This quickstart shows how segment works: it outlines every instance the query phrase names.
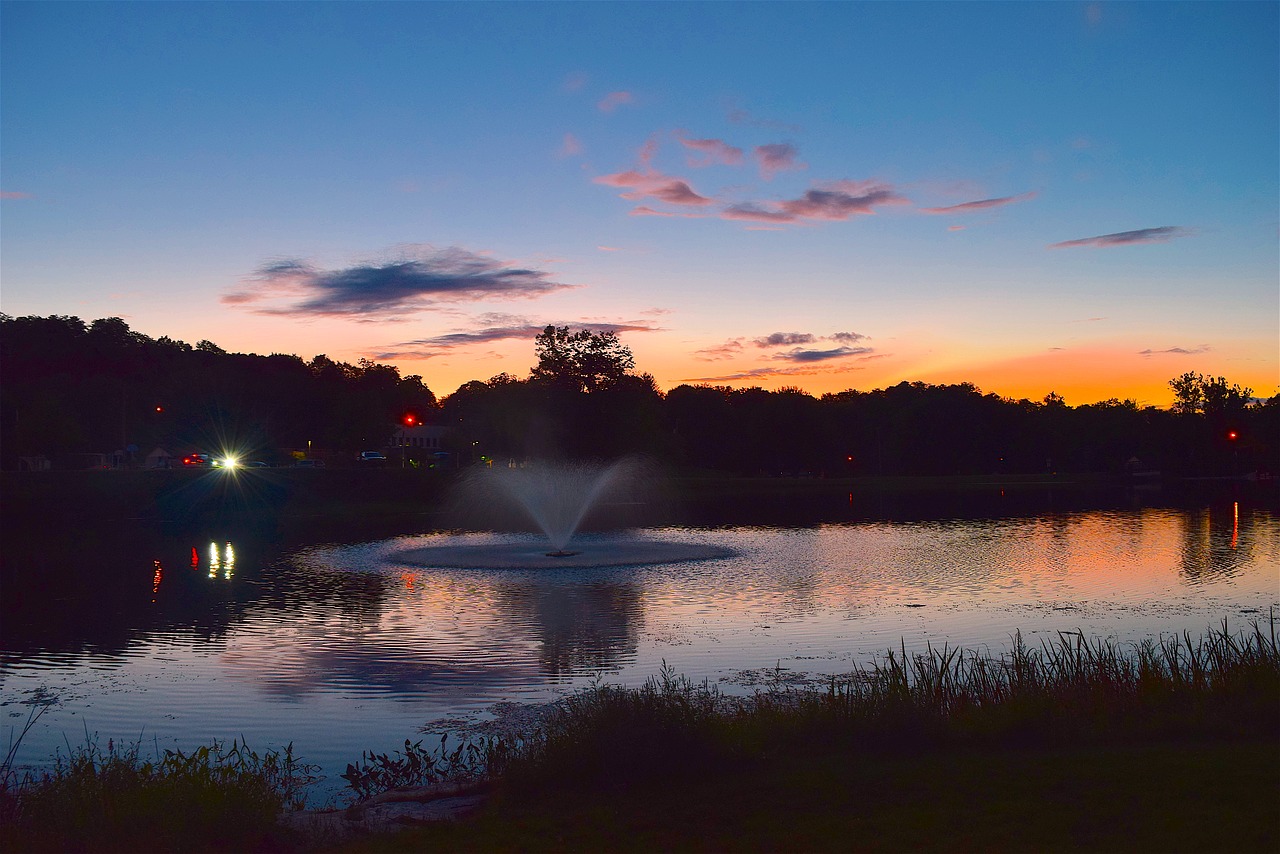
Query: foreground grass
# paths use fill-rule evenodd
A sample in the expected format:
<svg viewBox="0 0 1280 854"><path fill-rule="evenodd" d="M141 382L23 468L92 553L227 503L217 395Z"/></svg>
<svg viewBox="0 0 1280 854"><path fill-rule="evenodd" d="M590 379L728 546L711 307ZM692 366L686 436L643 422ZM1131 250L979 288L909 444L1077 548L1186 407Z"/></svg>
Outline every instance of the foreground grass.
<svg viewBox="0 0 1280 854"><path fill-rule="evenodd" d="M346 844L347 850L496 851L905 851L1279 851L1280 653L1274 614L1268 625L1235 634L1224 627L1199 639L1168 637L1130 650L1075 634L1033 648L1020 642L1000 658L946 648L913 655L901 650L819 689L775 689L747 698L728 697L667 670L636 689L599 684L565 699L544 722L511 736L430 751L406 742L404 753L364 756L343 775L362 798L390 787L470 780L487 784L492 794L482 813L464 822L435 824ZM0 790L0 850L283 850L343 845L287 836L270 824L275 811L287 807L309 775L289 754L259 757L233 745L154 762L90 744L43 778Z"/></svg>
<svg viewBox="0 0 1280 854"><path fill-rule="evenodd" d="M1272 623L1235 636L1224 628L1199 639L1170 637L1125 652L1113 644L1072 634L1036 649L1020 644L1000 659L943 648L912 656L900 651L821 690L777 690L741 701L666 672L637 690L600 685L572 697L516 750L492 752L500 774L488 809L468 823L437 825L347 846L352 850L742 851L1273 851L1280 847L1280 785L1274 772L1280 756L1280 653Z"/></svg>

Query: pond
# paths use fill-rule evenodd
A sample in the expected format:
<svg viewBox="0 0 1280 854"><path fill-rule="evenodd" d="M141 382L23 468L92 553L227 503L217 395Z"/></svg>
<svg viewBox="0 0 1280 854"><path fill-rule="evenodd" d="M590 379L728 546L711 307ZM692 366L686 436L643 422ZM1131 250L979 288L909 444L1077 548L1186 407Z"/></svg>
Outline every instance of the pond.
<svg viewBox="0 0 1280 854"><path fill-rule="evenodd" d="M60 541L6 542L0 656L0 725L19 732L34 704L47 709L21 745L20 763L38 764L93 734L164 750L244 736L253 748L293 746L304 759L322 765L330 796L343 790L337 774L365 750L389 751L411 739L486 720L513 704L546 702L598 679L638 685L662 667L742 693L773 680L798 681L847 672L892 649L947 645L1000 651L1017 631L1033 645L1067 630L1129 643L1171 632L1199 635L1211 627L1245 628L1280 605L1280 519L1271 496L1238 495L1175 506L1149 506L1131 496L1116 501L1052 501L995 512L989 502L957 497L947 508L913 512L897 499L879 511L841 496L778 505L713 503L695 513L700 523L581 534L575 543L604 545L620 536L677 545L672 562L622 566L466 569L432 565L427 549L531 544L530 534L429 531L385 538L312 532L303 537L253 529L84 531Z"/></svg>

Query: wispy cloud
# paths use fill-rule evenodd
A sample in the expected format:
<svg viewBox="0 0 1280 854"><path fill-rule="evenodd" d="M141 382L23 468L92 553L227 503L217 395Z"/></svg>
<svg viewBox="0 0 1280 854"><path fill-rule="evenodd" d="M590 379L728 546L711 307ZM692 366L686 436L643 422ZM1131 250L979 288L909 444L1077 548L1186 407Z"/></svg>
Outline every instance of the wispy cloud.
<svg viewBox="0 0 1280 854"><path fill-rule="evenodd" d="M763 145L755 147L753 152L759 166L761 176L766 180L771 180L773 176L779 172L806 168L805 164L801 163L797 160L798 151L793 145L786 143L776 143Z"/></svg>
<svg viewBox="0 0 1280 854"><path fill-rule="evenodd" d="M0 199L8 199L15 200L32 198L33 196L29 193L18 191L0 191Z"/></svg>
<svg viewBox="0 0 1280 854"><path fill-rule="evenodd" d="M509 340L526 340L532 342L549 324L513 315L499 314L489 314L479 317L477 327L389 345L376 353L376 359L425 359L443 356L454 350ZM585 329L594 333L610 332L615 333L660 331L660 327L646 321L618 322L571 322L553 322L557 326L567 326L575 330Z"/></svg>
<svg viewBox="0 0 1280 854"><path fill-rule="evenodd" d="M1080 247L1107 247L1166 242L1175 239L1193 235L1192 229L1176 226L1161 226L1089 237L1050 244L1048 248L1054 249Z"/></svg>
<svg viewBox="0 0 1280 854"><path fill-rule="evenodd" d="M603 97L597 104L597 108L602 112L611 113L615 111L618 107L629 104L634 103L634 96L629 91L614 91Z"/></svg>
<svg viewBox="0 0 1280 854"><path fill-rule="evenodd" d="M677 215L670 212L659 211L645 205L640 205L630 210L629 215L634 216L649 216L672 217Z"/></svg>
<svg viewBox="0 0 1280 854"><path fill-rule="evenodd" d="M1208 352L1212 349L1206 343L1194 348L1174 347L1162 350L1145 349L1137 354L1147 357L1166 354L1177 355L1196 355Z"/></svg>
<svg viewBox="0 0 1280 854"><path fill-rule="evenodd" d="M727 115L728 120L735 124L759 128L797 133L801 130L800 126L779 121L756 116L747 109L731 109Z"/></svg>
<svg viewBox="0 0 1280 854"><path fill-rule="evenodd" d="M269 263L260 268L245 288L222 296L223 304L250 307L254 313L268 315L346 317L363 320L385 320L395 315L432 309L442 304L488 299L534 298L573 287L550 279L546 272L517 266L456 247L436 251L426 246L417 257L383 263L362 264L338 270L321 270L302 260L290 259Z"/></svg>
<svg viewBox="0 0 1280 854"><path fill-rule="evenodd" d="M694 351L693 357L701 361L718 361L735 358L741 354L744 347L740 339L731 339L722 344Z"/></svg>
<svg viewBox="0 0 1280 854"><path fill-rule="evenodd" d="M948 215L969 213L991 209L1032 199L1038 194L1034 191L1030 191L1019 195L966 202L950 206L925 208L921 209L922 213Z"/></svg>
<svg viewBox="0 0 1280 854"><path fill-rule="evenodd" d="M719 139L691 139L678 132L676 137L682 145L694 152L699 153L699 157L690 156L687 161L691 167L701 167L719 164L728 165L740 165L743 159L743 150Z"/></svg>
<svg viewBox="0 0 1280 854"><path fill-rule="evenodd" d="M773 223L792 223L807 220L841 221L859 215L874 215L876 207L908 203L892 186L877 182L844 180L824 184L809 190L801 198L779 202L748 202L727 206L721 213L722 218Z"/></svg>
<svg viewBox="0 0 1280 854"><path fill-rule="evenodd" d="M807 363L785 367L773 365L754 368L713 376L684 378L681 382L702 383L727 382L745 382L773 377L812 376L831 374L842 374L865 369L860 363L882 358L882 355L874 354L855 359L858 364L843 363L830 365L820 363Z"/></svg>
<svg viewBox="0 0 1280 854"><path fill-rule="evenodd" d="M558 153L562 157L567 157L576 156L582 153L584 149L580 140L573 133L565 133Z"/></svg>
<svg viewBox="0 0 1280 854"><path fill-rule="evenodd" d="M587 84L589 77L585 72L578 71L566 75L561 87L566 91L573 92L582 90Z"/></svg>

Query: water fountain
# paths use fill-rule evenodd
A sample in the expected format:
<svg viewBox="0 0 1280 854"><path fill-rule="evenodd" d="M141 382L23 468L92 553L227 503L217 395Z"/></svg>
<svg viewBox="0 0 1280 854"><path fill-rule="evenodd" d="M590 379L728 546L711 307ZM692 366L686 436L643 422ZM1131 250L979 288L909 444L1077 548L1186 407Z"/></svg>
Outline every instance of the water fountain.
<svg viewBox="0 0 1280 854"><path fill-rule="evenodd" d="M537 527L545 539L514 542L432 546L402 551L395 559L414 565L460 568L526 568L593 567L660 564L733 556L730 550L706 545L617 535L574 539L590 511L638 479L638 466L631 460L622 460L606 465L541 462L514 469L479 469L464 483L463 490L479 502L515 504Z"/></svg>

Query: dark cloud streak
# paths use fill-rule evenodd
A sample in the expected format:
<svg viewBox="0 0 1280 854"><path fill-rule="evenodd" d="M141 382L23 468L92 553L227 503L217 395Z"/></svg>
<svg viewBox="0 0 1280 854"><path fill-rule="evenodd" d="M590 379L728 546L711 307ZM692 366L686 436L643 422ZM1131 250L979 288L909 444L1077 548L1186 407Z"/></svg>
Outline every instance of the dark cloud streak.
<svg viewBox="0 0 1280 854"><path fill-rule="evenodd" d="M1083 247L1108 247L1167 242L1173 239L1191 236L1192 230L1177 226L1162 226L1108 234L1060 242L1048 245L1052 249Z"/></svg>
<svg viewBox="0 0 1280 854"><path fill-rule="evenodd" d="M390 315L428 310L439 304L489 299L534 298L572 287L552 280L545 272L512 265L456 247L426 253L420 257L379 264L363 264L336 270L321 270L301 260L287 259L266 264L256 272L256 282L243 290L224 295L222 302L229 305L249 305L291 299L288 305L263 305L250 309L257 314L382 319Z"/></svg>

